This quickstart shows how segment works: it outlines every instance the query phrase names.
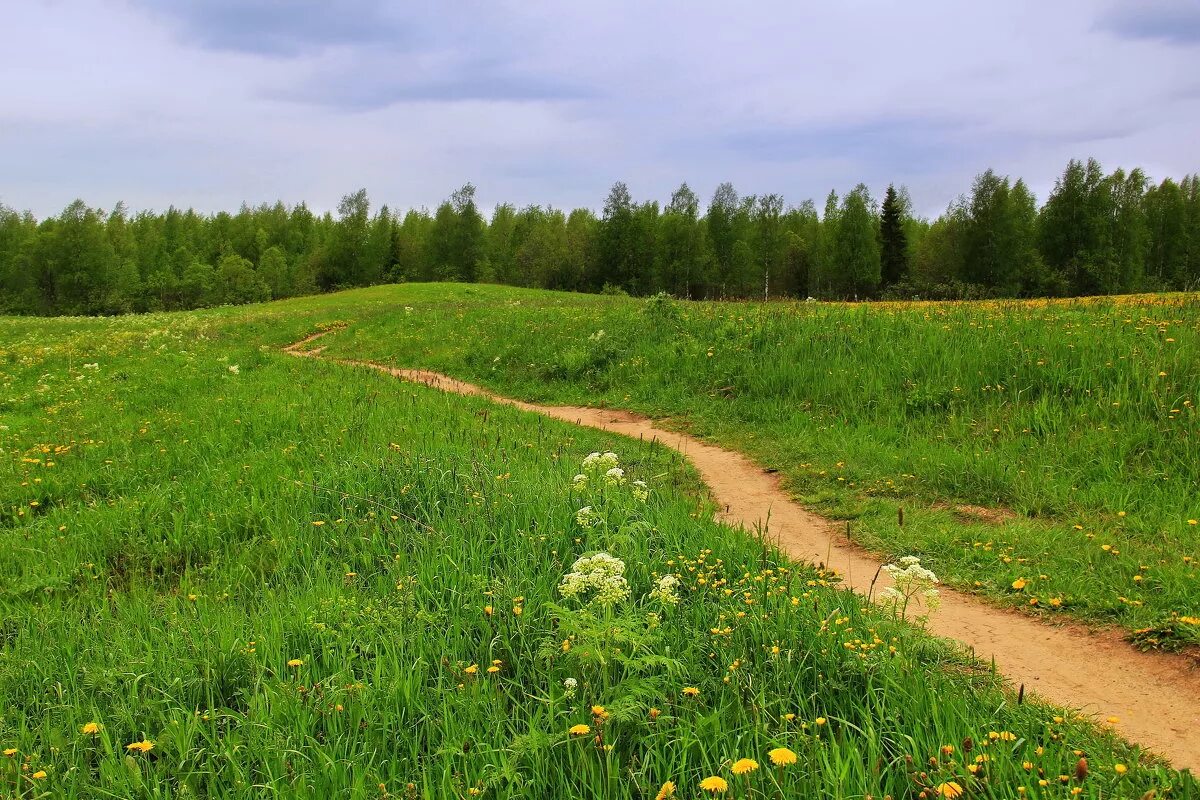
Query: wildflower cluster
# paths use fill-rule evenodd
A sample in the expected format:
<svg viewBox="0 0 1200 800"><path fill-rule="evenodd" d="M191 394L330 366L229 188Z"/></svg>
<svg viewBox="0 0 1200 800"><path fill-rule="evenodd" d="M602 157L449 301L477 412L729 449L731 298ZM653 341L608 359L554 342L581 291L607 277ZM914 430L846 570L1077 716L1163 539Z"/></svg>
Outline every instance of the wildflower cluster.
<svg viewBox="0 0 1200 800"><path fill-rule="evenodd" d="M619 458L614 452L593 452L584 458L582 465L584 472L590 474L597 474L606 473L612 469L619 467Z"/></svg>
<svg viewBox="0 0 1200 800"><path fill-rule="evenodd" d="M932 571L922 566L920 558L915 556L907 556L900 559L898 563L885 564L881 570L892 579L893 585L882 590L879 595L880 602L897 610L901 617L905 616L910 603L915 600L924 605L927 614L935 611L940 601L937 587L939 580Z"/></svg>
<svg viewBox="0 0 1200 800"><path fill-rule="evenodd" d="M575 561L570 572L564 576L559 586L559 592L564 597L597 604L606 608L628 599L630 592L628 581L624 578L625 562L604 552L600 552L590 556L581 557Z"/></svg>
<svg viewBox="0 0 1200 800"><path fill-rule="evenodd" d="M657 601L666 605L675 605L679 603L680 599L677 592L680 585L679 579L673 574L667 574L658 579L653 590L649 594L649 599Z"/></svg>

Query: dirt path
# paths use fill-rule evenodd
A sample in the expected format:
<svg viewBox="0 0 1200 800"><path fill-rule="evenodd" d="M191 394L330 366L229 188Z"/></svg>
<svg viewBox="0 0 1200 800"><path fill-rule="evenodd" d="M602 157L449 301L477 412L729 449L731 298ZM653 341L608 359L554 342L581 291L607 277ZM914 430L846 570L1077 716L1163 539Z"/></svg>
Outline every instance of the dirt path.
<svg viewBox="0 0 1200 800"><path fill-rule="evenodd" d="M1113 726L1124 737L1164 756L1177 768L1200 768L1200 672L1186 657L1136 651L1113 632L1091 632L1079 625L1052 626L1017 612L991 606L970 595L943 588L941 608L933 614L928 626L933 633L967 644L982 661L994 661L998 670L1015 686L1022 685L1054 704L1083 711L1103 722L1112 716L1120 720ZM499 396L479 387L430 371L392 368L367 362L338 361L345 364L369 368L446 392L485 397L495 402L573 423L637 438L655 439L688 457L725 511L718 515L722 522L752 530L769 522L768 536L793 559L825 564L842 575L847 586L865 594L881 563L847 540L832 523L802 508L780 488L778 476L769 474L742 455L657 426L651 420L626 412L585 407L536 405ZM285 348L290 355L317 357L323 348L302 349L322 333Z"/></svg>

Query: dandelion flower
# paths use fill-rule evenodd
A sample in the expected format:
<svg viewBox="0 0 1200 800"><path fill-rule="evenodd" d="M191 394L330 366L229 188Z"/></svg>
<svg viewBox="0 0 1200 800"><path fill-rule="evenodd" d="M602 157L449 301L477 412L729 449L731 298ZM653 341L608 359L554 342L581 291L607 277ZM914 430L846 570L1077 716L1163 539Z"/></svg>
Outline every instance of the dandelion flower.
<svg viewBox="0 0 1200 800"><path fill-rule="evenodd" d="M1027 585L1027 581L1023 578L1019 578L1014 580L1011 585L1012 589L1019 591L1023 590Z"/></svg>
<svg viewBox="0 0 1200 800"><path fill-rule="evenodd" d="M938 796L946 798L957 798L963 795L963 789L961 785L953 781L939 784L936 788L936 792Z"/></svg>
<svg viewBox="0 0 1200 800"><path fill-rule="evenodd" d="M568 733L573 736L583 736L588 735L591 731L590 726L583 724L577 724L568 729Z"/></svg>
<svg viewBox="0 0 1200 800"><path fill-rule="evenodd" d="M98 734L101 729L101 725L97 722L94 721L87 723L81 727L81 733L87 735L93 735Z"/></svg>
<svg viewBox="0 0 1200 800"><path fill-rule="evenodd" d="M287 661L287 666L293 668L297 668L303 665L304 663L302 659L295 658Z"/></svg>
<svg viewBox="0 0 1200 800"><path fill-rule="evenodd" d="M700 783L700 788L705 791L715 794L725 793L728 789L728 783L722 778L718 776L711 776L704 779Z"/></svg>
<svg viewBox="0 0 1200 800"><path fill-rule="evenodd" d="M3 755L6 757L11 757L15 756L18 752L17 748L8 748L3 751Z"/></svg>
<svg viewBox="0 0 1200 800"><path fill-rule="evenodd" d="M768 756L773 764L780 767L792 765L797 762L797 754L790 749L783 747L770 750Z"/></svg>
<svg viewBox="0 0 1200 800"><path fill-rule="evenodd" d="M675 795L676 785L674 782L668 780L662 784L656 796L655 800L665 800Z"/></svg>
<svg viewBox="0 0 1200 800"><path fill-rule="evenodd" d="M128 744L126 747L128 751L135 751L143 753L146 753L153 749L155 745L151 740L144 740Z"/></svg>
<svg viewBox="0 0 1200 800"><path fill-rule="evenodd" d="M494 674L500 672L500 667L493 664L486 669L489 674Z"/></svg>
<svg viewBox="0 0 1200 800"><path fill-rule="evenodd" d="M826 718L822 717L817 717L814 721L817 726L824 726L827 722Z"/></svg>
<svg viewBox="0 0 1200 800"><path fill-rule="evenodd" d="M1114 765L1114 770L1117 775L1124 775L1128 771L1128 767L1122 763L1118 763Z"/></svg>
<svg viewBox="0 0 1200 800"><path fill-rule="evenodd" d="M689 686L683 688L682 693L685 696L691 698L695 698L699 696L700 690L695 687Z"/></svg>
<svg viewBox="0 0 1200 800"><path fill-rule="evenodd" d="M31 779L38 780L45 779L47 776L47 772L43 770L39 770L31 775Z"/></svg>
<svg viewBox="0 0 1200 800"><path fill-rule="evenodd" d="M472 664L464 669L464 673L470 675L475 675L478 671L478 664Z"/></svg>
<svg viewBox="0 0 1200 800"><path fill-rule="evenodd" d="M749 758L741 758L734 762L731 767L732 774L741 775L750 773L758 769L759 765L757 761Z"/></svg>

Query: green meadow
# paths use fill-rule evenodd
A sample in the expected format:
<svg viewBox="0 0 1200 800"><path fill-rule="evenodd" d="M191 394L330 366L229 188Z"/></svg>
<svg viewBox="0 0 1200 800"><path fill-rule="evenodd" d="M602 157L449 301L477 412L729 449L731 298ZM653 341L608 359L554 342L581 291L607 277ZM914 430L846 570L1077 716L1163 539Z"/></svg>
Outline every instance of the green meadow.
<svg viewBox="0 0 1200 800"><path fill-rule="evenodd" d="M1063 301L897 304L775 303L696 303L571 295L493 287L414 286L364 291L360 297L397 303L396 312L371 315L328 340L328 355L437 369L526 400L629 407L748 454L783 475L790 492L826 516L845 521L854 540L888 558L917 554L947 583L1038 614L1119 625L1144 647L1174 649L1200 643L1200 413L1200 295L1152 295Z"/></svg>
<svg viewBox="0 0 1200 800"><path fill-rule="evenodd" d="M1124 624L1151 646L1185 645L1197 616L1196 483L1197 298L1186 295L1071 304L882 306L681 304L484 287L390 286L254 306L120 318L0 319L0 797L126 798L423 797L439 798L874 797L1191 797L1198 786L1084 719L1002 691L996 676L949 646L838 587L836 577L787 560L764 542L712 523L702 485L672 451L397 381L375 371L281 354L282 346L331 327L328 355L435 368L526 399L602 403L655 413L779 468L798 498L849 522L858 541L889 556L917 555L945 580L1036 611ZM1005 511L994 521L958 508L967 503Z"/></svg>

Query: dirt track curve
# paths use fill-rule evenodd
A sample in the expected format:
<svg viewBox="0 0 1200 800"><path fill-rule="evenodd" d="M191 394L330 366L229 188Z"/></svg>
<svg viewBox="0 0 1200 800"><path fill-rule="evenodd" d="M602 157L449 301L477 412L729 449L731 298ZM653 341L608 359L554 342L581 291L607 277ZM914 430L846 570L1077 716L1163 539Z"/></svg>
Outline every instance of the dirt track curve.
<svg viewBox="0 0 1200 800"><path fill-rule="evenodd" d="M1177 768L1200 768L1200 669L1187 657L1161 653L1142 653L1129 646L1114 632L1092 632L1076 624L1053 626L1017 612L991 606L970 595L943 588L941 606L927 624L934 634L960 641L971 648L979 659L993 662L1007 680L1055 704L1080 710L1102 721L1116 717L1115 729L1125 738L1167 758ZM537 405L498 396L480 387L430 371L393 368L369 362L338 360L342 364L369 368L446 392L484 397L495 402L573 423L637 438L655 439L687 456L724 510L718 517L723 523L752 530L769 523L768 536L793 559L824 564L840 573L848 587L865 594L881 563L845 538L832 523L804 509L780 488L778 476L766 472L743 455L655 425L651 420L627 412L586 407ZM289 355L317 358L323 348L302 349L324 332L284 348ZM883 574L875 588L885 585Z"/></svg>

